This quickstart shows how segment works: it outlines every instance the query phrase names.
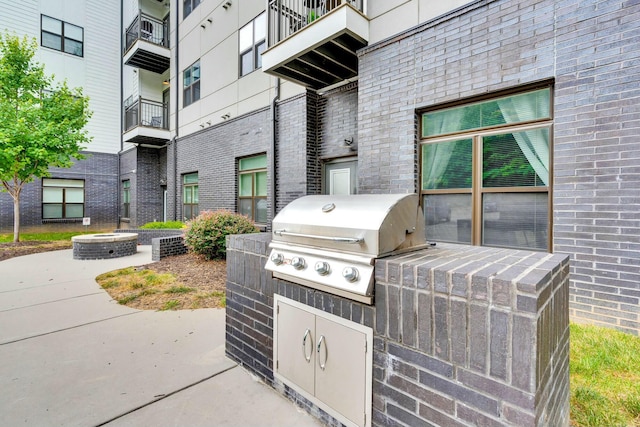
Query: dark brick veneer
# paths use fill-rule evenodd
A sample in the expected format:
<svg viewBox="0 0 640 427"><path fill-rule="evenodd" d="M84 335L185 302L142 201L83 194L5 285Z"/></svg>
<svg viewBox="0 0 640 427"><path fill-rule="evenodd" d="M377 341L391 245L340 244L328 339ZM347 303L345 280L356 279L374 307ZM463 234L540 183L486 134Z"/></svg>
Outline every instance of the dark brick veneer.
<svg viewBox="0 0 640 427"><path fill-rule="evenodd" d="M475 425L498 426L519 426L568 425L569 417L569 265L567 256L534 252L444 244L436 248L380 259L376 263L376 287L375 304L370 306L270 277L264 269L271 234L230 236L227 246L227 294L226 351L228 355L329 425L340 423L273 378L273 294L279 294L372 328L374 333L373 402L373 425L424 426L430 425L453 426Z"/></svg>

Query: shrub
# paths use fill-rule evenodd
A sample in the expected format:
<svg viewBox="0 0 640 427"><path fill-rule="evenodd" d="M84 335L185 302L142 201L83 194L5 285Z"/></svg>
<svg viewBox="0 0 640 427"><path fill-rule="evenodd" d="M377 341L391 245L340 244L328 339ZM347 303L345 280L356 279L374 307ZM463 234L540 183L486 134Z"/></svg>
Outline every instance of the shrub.
<svg viewBox="0 0 640 427"><path fill-rule="evenodd" d="M199 216L187 223L187 229L185 233L185 243L189 250L195 253L203 255L207 260L216 259L224 259L226 256L226 236L234 234L241 234L254 233L259 231L251 220L245 216L224 210L217 211L202 211Z"/></svg>
<svg viewBox="0 0 640 427"><path fill-rule="evenodd" d="M180 229L185 227L185 225L182 221L155 222L150 222L143 225L138 228L143 229Z"/></svg>

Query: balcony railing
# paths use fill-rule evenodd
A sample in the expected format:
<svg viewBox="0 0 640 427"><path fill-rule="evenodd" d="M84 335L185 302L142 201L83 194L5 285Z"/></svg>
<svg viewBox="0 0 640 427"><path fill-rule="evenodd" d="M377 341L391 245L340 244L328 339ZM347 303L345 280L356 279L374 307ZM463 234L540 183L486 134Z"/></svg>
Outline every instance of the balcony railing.
<svg viewBox="0 0 640 427"><path fill-rule="evenodd" d="M140 12L126 30L124 52L127 52L132 45L138 40L144 40L154 44L168 48L169 46L169 40L165 23L161 20L159 20L142 12Z"/></svg>
<svg viewBox="0 0 640 427"><path fill-rule="evenodd" d="M268 46L272 46L290 36L342 4L347 3L364 14L365 0L269 0L268 17Z"/></svg>
<svg viewBox="0 0 640 427"><path fill-rule="evenodd" d="M168 105L161 102L153 101L140 98L129 97L124 103L125 111L125 132L139 126L156 128L161 129L168 130Z"/></svg>

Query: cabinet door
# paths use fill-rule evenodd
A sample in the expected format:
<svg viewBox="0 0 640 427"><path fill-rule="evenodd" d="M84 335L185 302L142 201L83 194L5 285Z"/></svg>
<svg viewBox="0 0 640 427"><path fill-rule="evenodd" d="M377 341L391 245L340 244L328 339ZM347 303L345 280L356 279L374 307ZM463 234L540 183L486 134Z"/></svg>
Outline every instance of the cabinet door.
<svg viewBox="0 0 640 427"><path fill-rule="evenodd" d="M366 334L339 323L317 316L316 321L316 375L315 396L359 426L364 425L365 421L366 377Z"/></svg>
<svg viewBox="0 0 640 427"><path fill-rule="evenodd" d="M277 337L275 361L276 372L298 386L311 395L314 391L314 373L316 361L315 342L315 314L302 310L280 301L277 305Z"/></svg>

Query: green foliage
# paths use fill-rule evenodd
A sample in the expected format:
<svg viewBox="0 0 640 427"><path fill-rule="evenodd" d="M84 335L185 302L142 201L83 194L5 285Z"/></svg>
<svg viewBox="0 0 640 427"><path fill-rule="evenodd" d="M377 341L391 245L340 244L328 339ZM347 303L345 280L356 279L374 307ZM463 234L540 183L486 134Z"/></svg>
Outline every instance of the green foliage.
<svg viewBox="0 0 640 427"><path fill-rule="evenodd" d="M89 231L85 232L84 231L80 232L59 232L37 233L26 233L21 235L21 241L70 241L73 236L85 234L94 234L98 232L94 231ZM13 240L13 234L0 234L0 243L9 242Z"/></svg>
<svg viewBox="0 0 640 427"><path fill-rule="evenodd" d="M157 222L149 222L138 228L143 229L180 229L185 227L184 223L180 221L175 221Z"/></svg>
<svg viewBox="0 0 640 427"><path fill-rule="evenodd" d="M177 310L180 306L180 302L177 300L168 300L164 305L160 310L160 311L173 310Z"/></svg>
<svg viewBox="0 0 640 427"><path fill-rule="evenodd" d="M611 329L588 325L571 324L570 352L571 418L573 426L631 426L640 425L640 338Z"/></svg>
<svg viewBox="0 0 640 427"><path fill-rule="evenodd" d="M204 256L207 260L216 259L224 259L226 256L226 236L234 234L245 234L258 232L258 230L252 221L246 217L242 215L223 210L217 211L202 211L199 216L187 223L187 230L185 233L185 244L191 251Z"/></svg>
<svg viewBox="0 0 640 427"><path fill-rule="evenodd" d="M91 116L88 106L88 98L83 96L81 89L70 89L66 82L54 84L52 77L45 75L43 66L33 61L38 45L35 39L22 38L6 33L0 36L0 179L3 191L9 192L14 201L14 241L19 241L19 204L20 194L25 184L37 178L49 176L49 167L69 167L73 165L72 159L83 159L81 151L90 138L84 128Z"/></svg>

